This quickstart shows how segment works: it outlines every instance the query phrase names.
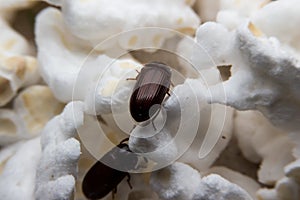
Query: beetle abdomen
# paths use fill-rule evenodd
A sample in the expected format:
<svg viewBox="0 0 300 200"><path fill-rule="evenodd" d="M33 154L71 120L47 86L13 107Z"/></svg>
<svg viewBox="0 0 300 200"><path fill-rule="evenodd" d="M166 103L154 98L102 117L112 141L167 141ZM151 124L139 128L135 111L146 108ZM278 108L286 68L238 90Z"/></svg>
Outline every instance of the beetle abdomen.
<svg viewBox="0 0 300 200"><path fill-rule="evenodd" d="M129 139L127 138L120 142L120 144L115 147L108 152L98 161L91 167L85 176L82 183L82 190L85 196L89 199L98 199L102 198L115 189L119 183L123 180L125 176L129 176L128 171L136 169L136 166L138 162L138 157L130 151L128 145L123 143ZM121 169L117 168L121 166Z"/></svg>
<svg viewBox="0 0 300 200"><path fill-rule="evenodd" d="M140 73L137 78L137 81L134 88L130 101L130 110L131 114L135 121L140 122L145 121L149 119L158 111L163 100L166 94L169 90L171 80L171 71L169 67L165 64L156 62L151 63L147 64L142 69Z"/></svg>
<svg viewBox="0 0 300 200"><path fill-rule="evenodd" d="M116 187L124 178L128 173L116 170L107 166L101 162L97 161L88 172L85 176L84 179L82 183L82 190L85 196L89 199L99 199L104 197Z"/></svg>

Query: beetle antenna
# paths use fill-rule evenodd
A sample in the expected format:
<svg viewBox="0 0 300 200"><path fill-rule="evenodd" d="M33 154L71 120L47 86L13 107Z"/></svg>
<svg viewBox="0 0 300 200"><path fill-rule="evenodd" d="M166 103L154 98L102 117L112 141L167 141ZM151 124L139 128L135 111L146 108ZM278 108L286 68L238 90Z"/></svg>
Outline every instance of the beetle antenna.
<svg viewBox="0 0 300 200"><path fill-rule="evenodd" d="M137 80L137 76L138 77L140 73L136 68L135 71L139 74L134 78L126 78L126 80Z"/></svg>
<svg viewBox="0 0 300 200"><path fill-rule="evenodd" d="M101 115L96 115L97 120L101 122L106 125L107 125L107 123L103 118Z"/></svg>
<svg viewBox="0 0 300 200"><path fill-rule="evenodd" d="M151 120L152 125L156 133L157 129L158 128L156 128L153 120Z"/></svg>
<svg viewBox="0 0 300 200"><path fill-rule="evenodd" d="M131 128L130 133L136 128L136 125L134 123L132 130Z"/></svg>

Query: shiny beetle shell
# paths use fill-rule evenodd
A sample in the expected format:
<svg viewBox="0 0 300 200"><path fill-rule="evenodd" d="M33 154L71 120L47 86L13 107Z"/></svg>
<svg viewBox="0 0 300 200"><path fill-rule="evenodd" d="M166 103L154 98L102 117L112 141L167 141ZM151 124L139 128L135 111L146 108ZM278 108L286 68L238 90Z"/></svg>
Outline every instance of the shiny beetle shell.
<svg viewBox="0 0 300 200"><path fill-rule="evenodd" d="M82 190L87 199L99 199L104 197L110 192L117 188L117 185L127 176L130 174L127 171L134 170L136 166L138 161L138 157L130 151L128 145L124 143L127 139L122 141L122 142L107 153L98 161L91 167L85 176L82 183ZM110 162L114 166L118 165L123 166L126 171L122 171L112 168L105 164L109 164Z"/></svg>
<svg viewBox="0 0 300 200"><path fill-rule="evenodd" d="M170 67L163 63L157 62L152 62L145 65L141 70L136 79L137 79L136 83L134 87L133 92L130 99L130 111L131 115L136 122L142 122L150 119L160 108L160 106L164 99L166 94L168 93L171 82L171 71Z"/></svg>

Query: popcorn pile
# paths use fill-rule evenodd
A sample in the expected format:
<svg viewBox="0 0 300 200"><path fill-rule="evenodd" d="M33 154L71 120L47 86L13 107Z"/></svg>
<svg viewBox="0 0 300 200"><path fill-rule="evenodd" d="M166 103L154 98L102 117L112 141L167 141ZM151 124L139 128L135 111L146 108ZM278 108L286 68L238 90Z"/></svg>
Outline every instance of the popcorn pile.
<svg viewBox="0 0 300 200"><path fill-rule="evenodd" d="M300 22L300 6L297 0L279 0L275 1L261 0L138 0L45 0L41 2L26 0L0 1L0 110L0 197L6 200L25 199L85 199L81 187L84 176L94 163L125 138L129 138L128 145L131 151L143 156L136 171L130 171L132 190L125 179L121 181L114 196L116 200L154 199L169 200L300 200L300 194L300 86L300 32L295 28ZM130 80L137 76L144 63L152 61L162 62L172 67L172 86L157 116L148 124L136 125L129 113L129 99L136 81ZM34 18L34 38L27 38L13 26L15 17L20 11L35 10L41 4L43 8ZM30 44L30 39L34 39L36 46ZM112 199L110 194L102 199Z"/></svg>

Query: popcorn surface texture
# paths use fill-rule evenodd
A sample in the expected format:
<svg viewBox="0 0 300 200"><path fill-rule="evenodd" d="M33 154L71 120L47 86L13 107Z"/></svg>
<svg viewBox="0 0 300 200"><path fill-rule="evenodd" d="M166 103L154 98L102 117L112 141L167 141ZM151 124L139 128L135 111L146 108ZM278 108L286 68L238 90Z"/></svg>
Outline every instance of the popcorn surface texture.
<svg viewBox="0 0 300 200"><path fill-rule="evenodd" d="M298 0L72 0L0 0L0 199L7 200L85 200L87 195L109 200L300 200L300 29L300 5ZM96 180L89 179L89 186L97 182L95 189L83 187L86 173L93 171ZM150 118L139 123L131 116L146 115ZM89 171L98 160L105 162L98 170ZM171 70L170 80L164 76L164 70ZM144 69L146 63L152 63L153 70Z"/></svg>

